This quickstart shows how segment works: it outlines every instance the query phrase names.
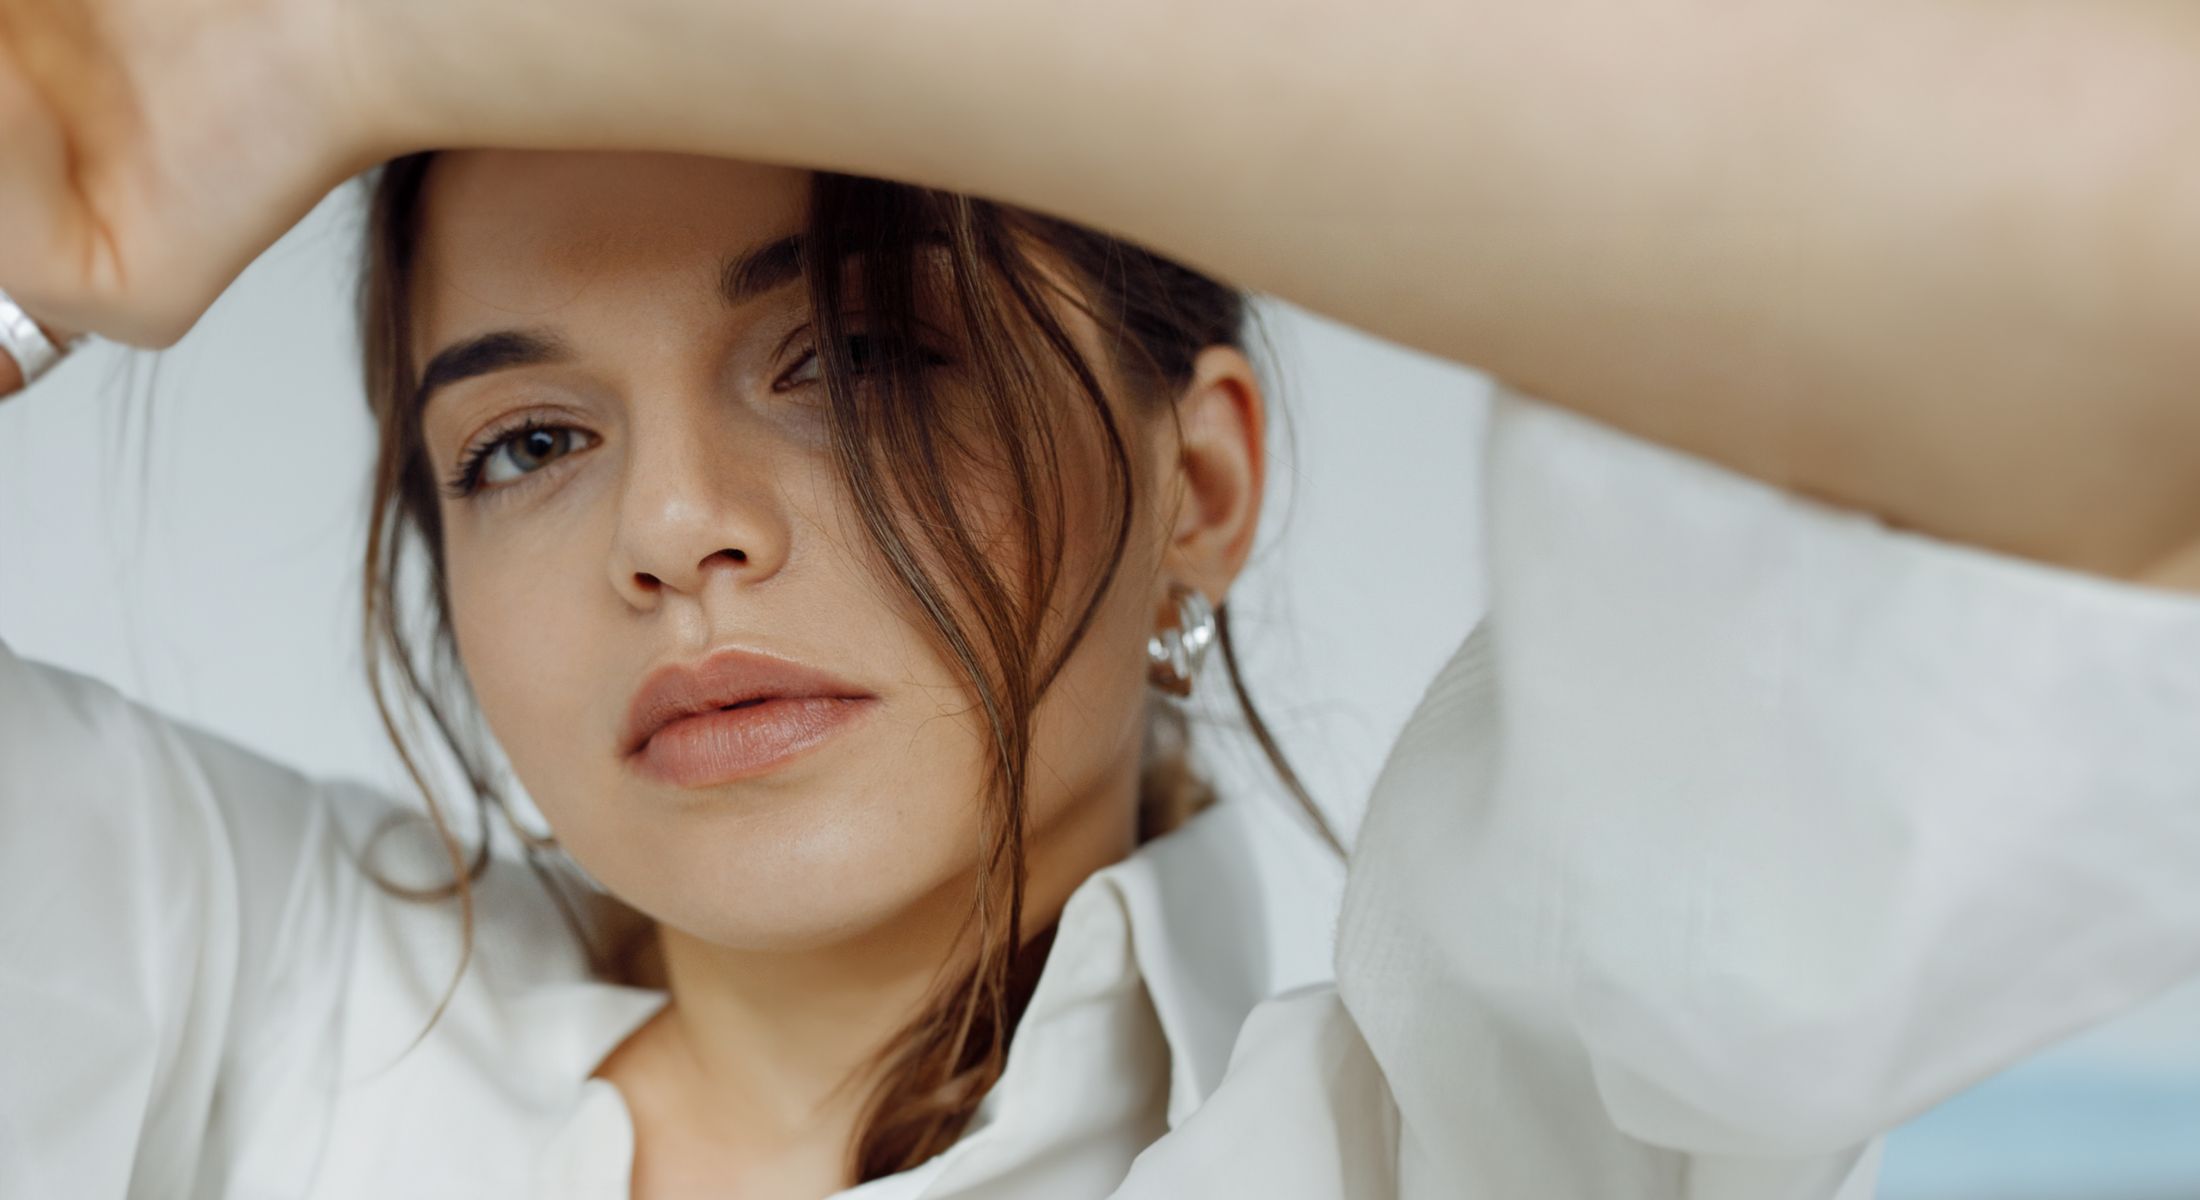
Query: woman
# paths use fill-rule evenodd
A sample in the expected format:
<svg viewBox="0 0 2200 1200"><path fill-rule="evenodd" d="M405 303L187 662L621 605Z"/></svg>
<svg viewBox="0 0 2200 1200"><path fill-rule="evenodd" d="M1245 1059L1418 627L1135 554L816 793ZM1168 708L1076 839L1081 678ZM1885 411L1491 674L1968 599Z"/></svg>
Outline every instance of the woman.
<svg viewBox="0 0 2200 1200"><path fill-rule="evenodd" d="M385 1041L313 935L360 904L332 833L375 806L330 798L17 662L6 731L11 830L31 795L136 796L155 821L192 813L209 859L284 863L285 875L138 880L125 896L198 895L239 930L189 990L128 954L191 958L147 911L90 923L168 1006L74 1026L91 1046L142 1038L119 1065L40 1053L34 1089L7 1097L23 1193L100 1166L102 1190L238 1184L432 1188L389 1155L418 1152L460 1187L674 1195L694 1177L755 1194L815 1195L860 1179L924 1194L1856 1196L1869 1192L1873 1134L2027 1049L2192 973L2199 625L2191 405L2182 318L2200 275L2183 117L2200 43L2177 5L1780 7L1748 15L1580 3L1393 13L1344 28L1209 5L1082 14L1065 30L1008 5L731 11L721 4L348 6L286 3L9 10L0 284L47 328L162 344L333 182L395 155L437 146L515 147L416 164L417 209L384 183L368 350L397 524L442 542L427 560L480 711L568 849L611 892L658 920L671 1005L557 1011L560 966L509 962L423 1067L330 1113L276 1107L321 1091L279 1071L309 1008L369 1049ZM1257 514L1260 402L1221 325L1144 380L1074 255L1034 257L1035 303L963 288L1004 242L951 235L943 274L918 252L941 214L908 200L832 208L792 166L906 180L1064 218L1484 367L1608 424L1512 399L1491 444L1493 612L1437 681L1392 760L1355 850L1335 988L1276 999L1217 1036L1174 1006L1142 948L1188 918L1140 919L1194 828L1130 855L1145 641L1163 683L1185 673L1165 634L1204 628L1176 585L1219 599ZM950 341L995 325L979 361L1035 364L920 406L865 402L834 318L838 255L797 255L817 314L824 414L763 347L769 321L710 312L710 285L781 276L744 255L816 220L909 257L843 285L894 325L865 384L908 399L964 357L915 336L930 298L951 301ZM812 669L769 683L787 713L658 724L730 685L704 667L735 613ZM971 996L880 1075L849 1074L967 946ZM363 962L429 962L440 925L378 909ZM39 1106L76 1084L139 1099L57 1127ZM76 978L101 950L32 940L30 979ZM502 1103L461 1108L480 1154L452 1150L438 1083ZM11 979L18 1030L71 1013ZM128 747L124 780L54 746ZM910 1081L876 1109L843 1079ZM587 160L598 147L713 157ZM2065 89L2035 105L2025 82L2050 68ZM37 373L41 339L18 331L12 353Z"/></svg>

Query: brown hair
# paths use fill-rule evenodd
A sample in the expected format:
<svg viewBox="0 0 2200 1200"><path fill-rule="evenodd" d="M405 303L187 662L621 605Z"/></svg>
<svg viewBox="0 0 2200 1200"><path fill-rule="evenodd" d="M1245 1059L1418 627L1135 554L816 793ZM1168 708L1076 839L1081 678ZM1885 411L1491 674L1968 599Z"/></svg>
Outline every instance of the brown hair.
<svg viewBox="0 0 2200 1200"><path fill-rule="evenodd" d="M803 261L836 461L882 573L923 616L927 634L966 684L991 733L991 759L973 909L976 955L872 1061L881 1071L849 1155L858 1183L915 1166L955 1142L996 1077L1052 933L1023 931L1025 776L1035 707L1093 620L1129 543L1140 481L1126 437L1100 380L1042 296L1051 287L1032 248L1068 270L1071 301L1093 316L1116 348L1108 365L1126 381L1134 415L1168 411L1203 347L1242 344L1249 309L1243 292L1130 243L1069 222L969 196L823 171L813 176ZM460 977L473 945L472 883L489 864L488 807L497 806L600 971L604 961L533 853L551 844L522 831L486 764L479 716L459 665L450 617L434 471L424 455L416 409L409 303L416 265L421 195L432 153L396 158L371 172L359 308L365 391L380 433L363 570L368 680L384 727L422 795L454 870L451 884L423 890L375 880L406 899L459 899L464 930ZM1107 553L1065 632L1044 641L1068 536L1060 478L1066 420L1083 419L1105 450ZM1157 695L1150 700L1138 804L1140 841L1164 834L1213 800L1212 790L1188 768L1185 712ZM400 730L383 672L427 719L476 800L477 843L470 863L435 801L419 755ZM917 359L919 291L939 285L975 398L948 414ZM1251 731L1284 784L1334 849L1339 844L1257 713L1240 676L1225 603L1215 612L1224 667ZM974 531L966 487L978 473L1006 491L1014 552L1007 561ZM871 360L860 373L846 345L843 265L856 264ZM425 569L428 609L408 619L402 600L408 560ZM1063 404L1052 380L1067 372L1083 404ZM927 249L944 270L925 272Z"/></svg>

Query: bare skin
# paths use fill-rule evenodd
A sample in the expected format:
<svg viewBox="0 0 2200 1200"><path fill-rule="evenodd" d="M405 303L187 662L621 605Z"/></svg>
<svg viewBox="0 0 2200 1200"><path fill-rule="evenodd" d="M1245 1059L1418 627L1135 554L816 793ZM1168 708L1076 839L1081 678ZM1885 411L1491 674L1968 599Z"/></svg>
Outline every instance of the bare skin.
<svg viewBox="0 0 2200 1200"><path fill-rule="evenodd" d="M1140 0L1073 10L1001 0L938 3L510 0L0 0L0 283L51 326L155 345L180 337L243 266L340 179L392 153L431 146L618 147L876 174L1007 199L1088 223L1406 344L1483 368L1550 400L1768 480L1932 534L2122 579L2200 590L2200 337L2200 10L2181 0L1909 0L1413 2L1289 12L1250 0ZM576 226L626 227L612 204L738 194L730 225L671 220L596 265L541 255L540 297L477 301L606 330L658 316L587 360L594 445L527 499L456 521L463 650L497 731L578 847L667 927L666 962L681 1011L606 1065L648 1124L649 1195L673 1195L691 1172L734 1170L760 1195L829 1191L825 1151L850 1119L819 1094L859 1043L909 1000L920 971L870 963L857 949L909 939L919 962L942 947L940 898L959 887L951 808L929 795L893 818L839 820L767 801L700 816L667 804L617 838L580 740L540 741L546 728L605 731L598 685L724 637L793 579L844 628L891 627L830 563L845 527L805 485L796 427L759 399L740 419L785 444L747 490L712 490L708 454L744 454L699 402L738 354L673 290L677 264L783 221L766 174L571 206ZM1240 361L1217 354L1185 398L1209 449L1154 451L1194 500L1156 522L1100 646L1127 653L1144 634L1163 579L1226 588L1257 497L1258 400ZM1039 910L1122 846L1120 748L1104 739L1043 801L1057 831ZM917 726L938 665L886 643L848 661L895 661L896 720L835 767L834 794L861 795ZM690 834L705 821L763 836L756 895L711 897ZM818 871L871 862L906 835L918 850L852 897L787 893ZM707 566L734 527L784 552L770 573ZM830 1035L807 1040L786 996L807 988L845 998ZM1117 718L1132 657L1096 662L1085 686ZM443 335L486 317L447 297L425 299ZM492 193L520 164L507 161L472 198L476 215L524 211ZM662 1113L735 1113L731 1143ZM561 658L492 625L548 622ZM941 797L967 777L940 736ZM439 417L439 462L470 431ZM517 247L586 243L570 227ZM822 634L789 650L830 653Z"/></svg>
<svg viewBox="0 0 2200 1200"><path fill-rule="evenodd" d="M1890 0L1441 2L1284 11L1252 0L1137 0L1067 12L1005 0L802 3L354 0L5 0L0 13L0 125L9 131L0 188L0 280L53 323L153 345L180 335L242 265L342 175L399 150L439 145L627 146L858 171L1001 197L1136 237L1169 254L1399 341L1485 368L1540 396L1769 480L1941 536L2116 577L2149 578L2200 541L2200 405L2189 400L2200 352L2188 324L2200 298L2200 10L2181 0Z"/></svg>
<svg viewBox="0 0 2200 1200"><path fill-rule="evenodd" d="M2200 135L2200 10L2178 0L1885 0L1464 3L1411 0L1371 8L1142 0L1072 14L1007 0L910 7L846 0L754 10L669 0L621 13L627 28L678 27L692 63L642 38L613 38L564 102L544 109L512 78L483 106L477 70L491 37L518 41L497 63L564 61L585 4L436 5L403 77L424 136L452 127L508 145L597 139L861 170L1008 198L1106 228L1397 341L1485 369L1535 394L1771 481L1936 534L2104 574L2141 576L2200 538L2199 402ZM873 37L831 37L859 22Z"/></svg>
<svg viewBox="0 0 2200 1200"><path fill-rule="evenodd" d="M987 745L981 715L894 593L864 568L862 527L832 469L799 284L730 309L715 290L721 258L801 228L807 172L690 155L454 151L431 167L424 207L414 360L491 331L524 327L568 344L565 361L502 368L437 390L424 410L424 442L439 477L527 417L553 422L566 440L551 454L499 450L486 460L482 491L440 499L457 644L484 715L561 845L614 894L656 922L671 1004L598 1067L625 1094L638 1131L633 1194L642 1200L705 1194L809 1198L837 1190L866 1091L861 1061L912 1016L956 944L973 892ZM1143 647L1173 581L1222 597L1249 552L1261 504L1263 398L1242 353L1212 347L1174 406L1183 434L1154 407L1132 422L1150 480L1117 586L1038 710L1031 784L1027 932L1049 925L1076 884L1131 851L1146 687ZM870 716L787 766L750 780L682 789L640 776L615 750L626 703L649 668L731 645L793 659L876 693ZM1098 477L1064 479L1074 529L1097 528ZM1069 577L1079 588L1098 571L1099 537L1072 538ZM1092 319L1065 304L1061 313L1095 363L1106 363ZM1069 461L1099 470L1090 447Z"/></svg>

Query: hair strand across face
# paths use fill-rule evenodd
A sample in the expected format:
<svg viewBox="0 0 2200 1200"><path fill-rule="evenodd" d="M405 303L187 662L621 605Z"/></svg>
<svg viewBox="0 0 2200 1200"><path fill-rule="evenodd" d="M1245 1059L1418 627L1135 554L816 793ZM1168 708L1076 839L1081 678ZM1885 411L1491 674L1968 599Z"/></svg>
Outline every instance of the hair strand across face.
<svg viewBox="0 0 2200 1200"><path fill-rule="evenodd" d="M930 1001L871 1061L873 1084L849 1159L857 1183L914 1167L954 1143L1001 1072L1010 1038L1045 958L1053 930L1024 931L1028 771L1037 705L1093 623L1130 546L1141 490L1125 416L1141 421L1168 416L1204 347L1240 344L1248 306L1238 290L1130 244L1066 222L974 198L873 179L820 172L814 176L802 251L837 472L860 518L878 574L907 600L940 656L960 676L988 732L989 764L966 958L946 965ZM454 641L435 481L411 399L418 381L411 351L422 192L433 153L395 158L374 173L359 298L365 390L380 432L363 577L368 680L384 727L423 796L452 865L453 883L425 891L376 882L409 899L459 898L464 929L459 975L473 949L471 885L488 865L487 811L494 803L531 852L548 845L520 829L496 784ZM1157 698L1151 703L1140 781L1140 840L1168 833L1214 797L1190 767L1183 709ZM433 741L475 794L479 846L469 861L439 810L422 753L397 718L392 686L431 726ZM1224 605L1216 608L1226 674L1259 746L1332 847L1338 842L1255 710L1239 672ZM916 359L928 297L945 305L971 386L948 400ZM1105 530L1072 529L1061 482L1089 446L1103 467ZM1108 363L1088 362L1047 297L1063 294L1115 338ZM858 366L846 338L852 276L875 360ZM1088 536L1105 548L1090 579L1065 578L1066 546ZM599 970L611 970L549 873L529 858ZM406 563L424 567L426 613L406 619ZM1103 382L1123 380L1119 399Z"/></svg>

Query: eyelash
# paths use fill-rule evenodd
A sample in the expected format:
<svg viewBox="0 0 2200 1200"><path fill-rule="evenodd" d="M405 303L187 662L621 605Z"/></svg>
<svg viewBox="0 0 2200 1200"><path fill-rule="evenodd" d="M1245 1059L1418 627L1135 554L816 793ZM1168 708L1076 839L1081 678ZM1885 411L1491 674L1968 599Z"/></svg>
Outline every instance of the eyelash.
<svg viewBox="0 0 2200 1200"><path fill-rule="evenodd" d="M469 450L444 486L447 495L455 499L467 498L485 490L499 490L538 474L543 468L521 474L518 479L503 484L483 485L481 477L491 457L508 445L537 431L583 433L578 427L531 415L493 433ZM569 449L560 459L574 453Z"/></svg>
<svg viewBox="0 0 2200 1200"><path fill-rule="evenodd" d="M785 384L787 377L809 365L816 359L816 351L814 347L805 352L791 367L774 381L773 388L774 392L787 390ZM925 367L943 367L952 365L951 360L921 343L914 346ZM860 331L848 334L844 340L851 344L860 343L866 346L872 346L885 341L883 337L867 332ZM857 370L860 375L866 368L864 360L857 355Z"/></svg>
<svg viewBox="0 0 2200 1200"><path fill-rule="evenodd" d="M468 451L444 485L445 493L455 499L464 499L485 491L496 491L526 480L547 467L523 473L515 480L503 484L483 485L481 477L491 457L505 447L533 433L541 431L583 433L578 427L531 415L491 434ZM789 390L786 379L816 359L816 351L812 347L774 381L772 388L776 393ZM951 365L951 360L921 345L916 348L928 367ZM858 332L847 335L845 341L870 346L881 340L871 333ZM864 360L858 355L858 373L865 371ZM560 459L574 452L568 450Z"/></svg>

